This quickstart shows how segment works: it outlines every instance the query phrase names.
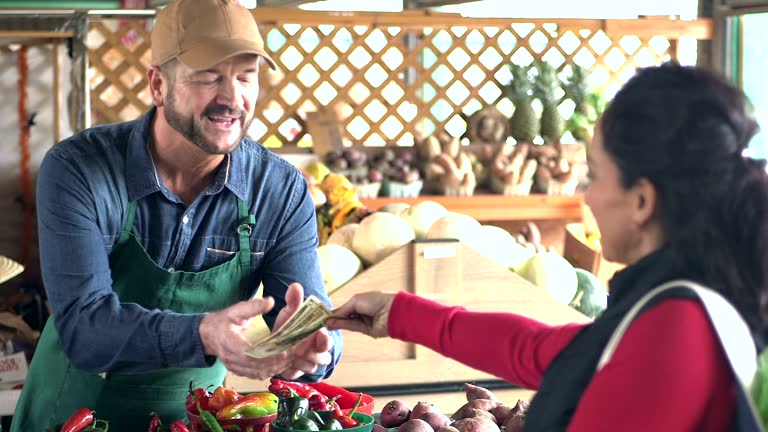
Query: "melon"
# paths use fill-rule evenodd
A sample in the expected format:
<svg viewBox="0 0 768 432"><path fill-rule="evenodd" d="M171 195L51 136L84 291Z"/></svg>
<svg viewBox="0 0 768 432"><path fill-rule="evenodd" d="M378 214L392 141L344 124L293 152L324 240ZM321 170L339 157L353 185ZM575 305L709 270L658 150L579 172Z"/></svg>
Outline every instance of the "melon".
<svg viewBox="0 0 768 432"><path fill-rule="evenodd" d="M519 266L525 261L535 254L535 252L519 244L511 234L506 230L497 226L489 225L482 225L480 228L480 235L477 244L479 248L478 252L489 258L503 267L513 270Z"/></svg>
<svg viewBox="0 0 768 432"><path fill-rule="evenodd" d="M334 231L327 240L326 244L337 244L351 250L353 249L352 242L356 231L359 226L356 222L351 224L343 225Z"/></svg>
<svg viewBox="0 0 768 432"><path fill-rule="evenodd" d="M407 210L410 206L410 204L401 202L394 202L387 204L379 209L378 211L383 212L390 213L396 215L400 215Z"/></svg>
<svg viewBox="0 0 768 432"><path fill-rule="evenodd" d="M448 214L434 222L428 230L426 239L457 239L467 244L476 248L473 244L478 241L481 224L476 220L469 216L452 212L448 212Z"/></svg>
<svg viewBox="0 0 768 432"><path fill-rule="evenodd" d="M541 252L534 255L519 266L516 272L521 276L533 284L545 290L558 301L567 305L574 299L578 286L578 280L576 272L573 266L564 257L552 252Z"/></svg>
<svg viewBox="0 0 768 432"><path fill-rule="evenodd" d="M318 247L317 252L322 275L326 288L329 293L335 290L350 280L362 270L362 261L350 250L337 244L326 244Z"/></svg>
<svg viewBox="0 0 768 432"><path fill-rule="evenodd" d="M592 273L584 269L575 268L578 282L577 291L573 299L569 304L570 306L587 316L594 319L598 317L607 307L608 291L604 284Z"/></svg>
<svg viewBox="0 0 768 432"><path fill-rule="evenodd" d="M387 212L374 212L361 221L354 234L352 251L360 257L365 265L369 266L377 263L397 250L415 239L415 233L408 223L399 217Z"/></svg>
<svg viewBox="0 0 768 432"><path fill-rule="evenodd" d="M424 200L411 206L401 213L400 217L404 219L414 230L416 239L425 239L429 230L433 223L440 219L448 214L448 210L442 205L434 201Z"/></svg>

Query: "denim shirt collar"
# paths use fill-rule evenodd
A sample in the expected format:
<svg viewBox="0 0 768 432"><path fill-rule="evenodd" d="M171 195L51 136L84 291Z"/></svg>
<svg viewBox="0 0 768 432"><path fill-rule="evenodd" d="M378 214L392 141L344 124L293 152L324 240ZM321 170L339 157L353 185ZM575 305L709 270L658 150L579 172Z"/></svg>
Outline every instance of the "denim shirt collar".
<svg viewBox="0 0 768 432"><path fill-rule="evenodd" d="M126 170L128 199L134 201L159 191L174 201L181 202L179 198L168 190L158 176L147 145L153 119L157 111L156 107L152 107L142 118L138 119L130 135L126 155ZM225 186L239 198L247 202L246 191L246 179L242 146L242 142L224 161L217 169L216 175L202 194L213 195L220 193Z"/></svg>

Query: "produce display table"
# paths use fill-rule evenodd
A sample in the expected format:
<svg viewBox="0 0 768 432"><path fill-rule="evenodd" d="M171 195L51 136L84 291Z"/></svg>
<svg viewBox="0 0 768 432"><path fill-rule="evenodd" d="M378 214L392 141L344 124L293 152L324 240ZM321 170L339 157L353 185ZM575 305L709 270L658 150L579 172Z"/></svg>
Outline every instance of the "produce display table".
<svg viewBox="0 0 768 432"><path fill-rule="evenodd" d="M464 197L458 196L422 196L410 198L397 198L381 197L361 200L366 207L372 210L377 210L390 203L397 202L402 202L410 204L426 200L436 201L451 211L471 216L481 222L492 221L558 220L580 220L582 216L582 196L561 196L538 194L534 194L526 196L508 196L488 194Z"/></svg>

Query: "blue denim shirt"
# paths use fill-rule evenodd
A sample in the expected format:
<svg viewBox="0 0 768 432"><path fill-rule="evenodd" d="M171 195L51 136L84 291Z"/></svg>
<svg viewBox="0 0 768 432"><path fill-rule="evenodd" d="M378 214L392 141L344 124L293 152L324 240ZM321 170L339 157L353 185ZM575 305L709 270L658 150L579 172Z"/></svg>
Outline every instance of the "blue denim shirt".
<svg viewBox="0 0 768 432"><path fill-rule="evenodd" d="M169 270L199 272L229 260L240 248L235 228L238 217L237 197L247 202L257 221L251 236L253 291L263 282L265 296L273 296L277 306L263 318L272 327L278 310L283 307L286 288L292 282L302 283L306 296L313 294L330 306L320 271L316 250L318 242L314 208L306 182L298 170L283 159L247 138L222 164L208 187L187 207L178 196L168 190L157 175L147 148L147 140L155 108L140 120L91 128L62 141L47 153L41 165L37 185L37 203L42 277L64 350L73 365L91 372L138 372L170 367L204 367L212 364L212 359L204 355L199 333L200 314L182 314L158 310L149 310L132 303L122 303L113 291L108 256L119 236L129 200L138 201L133 231L155 263ZM319 380L330 376L342 353L342 340L339 331L333 333L333 362L305 379Z"/></svg>

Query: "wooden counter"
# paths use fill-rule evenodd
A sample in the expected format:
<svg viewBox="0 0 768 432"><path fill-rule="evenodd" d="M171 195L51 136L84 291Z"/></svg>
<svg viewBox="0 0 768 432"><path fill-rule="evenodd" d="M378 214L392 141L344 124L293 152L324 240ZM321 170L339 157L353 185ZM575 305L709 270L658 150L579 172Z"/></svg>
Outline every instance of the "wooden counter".
<svg viewBox="0 0 768 432"><path fill-rule="evenodd" d="M492 221L558 220L578 220L582 219L581 196L560 196L537 194L518 197L489 194L466 197L432 196L422 196L411 198L397 198L381 197L361 200L366 207L373 210L377 210L390 203L401 202L411 204L426 200L430 200L440 203L449 210L471 216L481 222Z"/></svg>

